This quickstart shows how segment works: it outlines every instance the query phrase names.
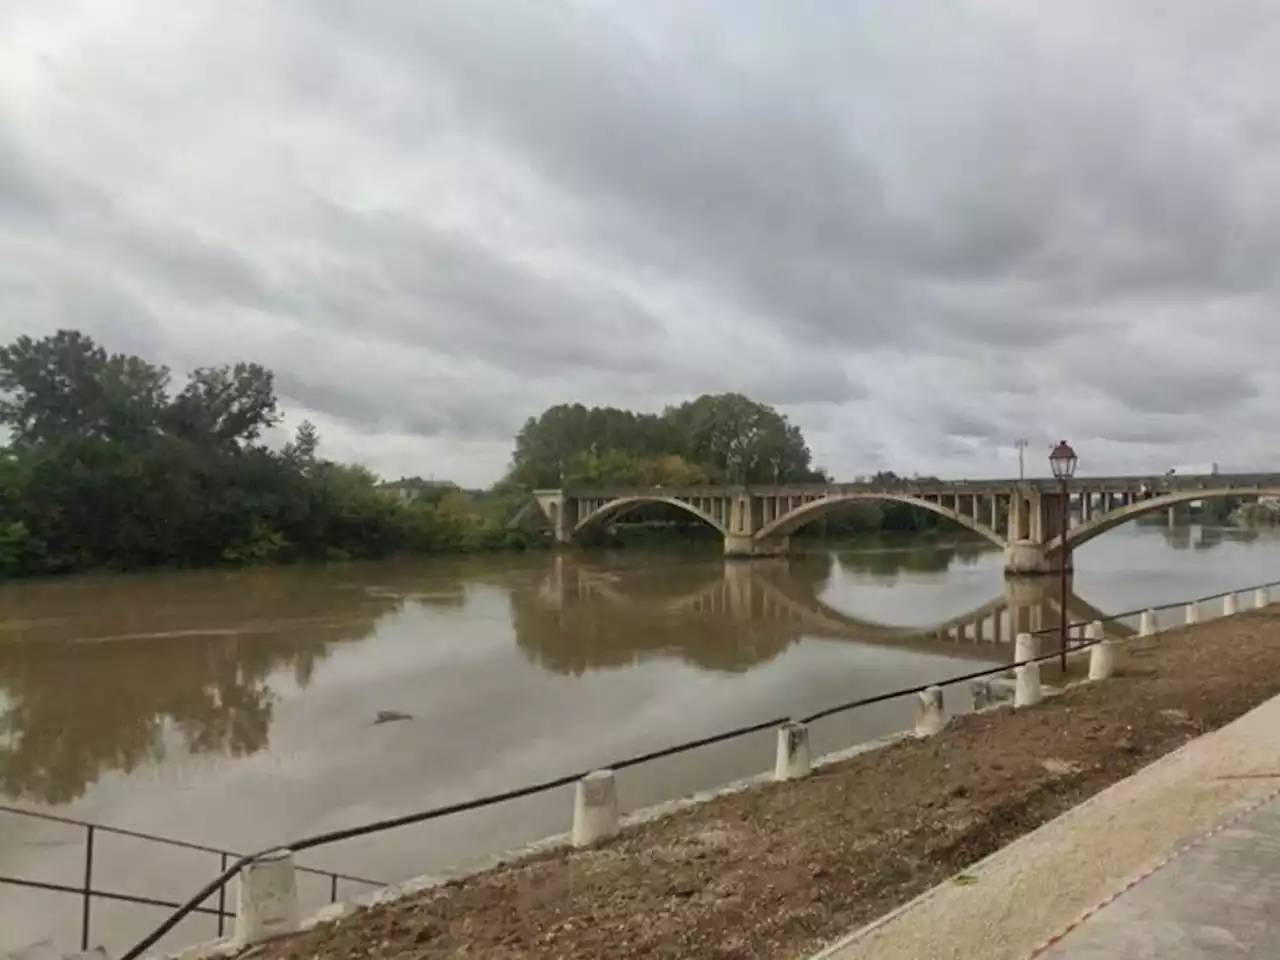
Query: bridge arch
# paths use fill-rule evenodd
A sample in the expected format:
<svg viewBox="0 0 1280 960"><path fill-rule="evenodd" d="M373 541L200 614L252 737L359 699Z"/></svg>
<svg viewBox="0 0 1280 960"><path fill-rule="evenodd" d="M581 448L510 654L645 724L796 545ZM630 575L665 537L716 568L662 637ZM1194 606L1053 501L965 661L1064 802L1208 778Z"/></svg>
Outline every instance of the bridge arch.
<svg viewBox="0 0 1280 960"><path fill-rule="evenodd" d="M1071 529L1066 535L1065 546L1072 550L1121 525L1144 515L1186 503L1231 497L1249 499L1266 496L1271 497L1280 497L1280 487L1246 489L1234 488L1217 488L1180 491L1161 495L1110 510ZM1063 549L1063 536L1058 536L1047 542L1044 548L1046 556L1054 557Z"/></svg>
<svg viewBox="0 0 1280 960"><path fill-rule="evenodd" d="M906 494L898 494L886 491L875 491L843 494L810 501L767 524L756 533L757 538L785 537L811 522L842 507L854 502L869 501L899 503L917 507L948 519L980 535L997 546L1003 548L1008 545L1006 539L990 527L939 503Z"/></svg>
<svg viewBox="0 0 1280 960"><path fill-rule="evenodd" d="M573 531L574 536L614 520L639 507L652 504L662 504L676 507L700 520L723 535L727 533L725 527L710 515L679 498L651 495L637 495L617 499L606 503L578 522Z"/></svg>

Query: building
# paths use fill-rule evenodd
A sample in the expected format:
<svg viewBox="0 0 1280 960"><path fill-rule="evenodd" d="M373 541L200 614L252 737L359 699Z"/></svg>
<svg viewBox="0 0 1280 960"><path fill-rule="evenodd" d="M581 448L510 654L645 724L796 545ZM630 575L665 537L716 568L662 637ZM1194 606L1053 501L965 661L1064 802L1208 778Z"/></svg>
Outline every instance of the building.
<svg viewBox="0 0 1280 960"><path fill-rule="evenodd" d="M458 489L457 485L449 481L431 479L425 480L419 477L410 477L380 484L377 488L379 492L396 499L403 503L411 502L426 494Z"/></svg>

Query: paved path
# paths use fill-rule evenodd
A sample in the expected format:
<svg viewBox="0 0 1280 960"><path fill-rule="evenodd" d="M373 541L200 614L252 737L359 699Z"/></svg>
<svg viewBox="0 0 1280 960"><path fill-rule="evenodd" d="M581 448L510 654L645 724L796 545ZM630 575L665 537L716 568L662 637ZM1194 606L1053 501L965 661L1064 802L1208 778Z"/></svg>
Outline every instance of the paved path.
<svg viewBox="0 0 1280 960"><path fill-rule="evenodd" d="M905 960L982 957L987 960L1099 960L1280 957L1280 698L1275 698L1227 726L1190 743L1000 851L966 872L967 883L945 883L823 952L812 960Z"/></svg>
<svg viewBox="0 0 1280 960"><path fill-rule="evenodd" d="M1110 960L1114 958L1157 958L1161 960L1192 960L1196 958L1253 958L1270 960L1280 954L1280 800L1273 800L1185 850L1082 922L1042 954L1039 960Z"/></svg>

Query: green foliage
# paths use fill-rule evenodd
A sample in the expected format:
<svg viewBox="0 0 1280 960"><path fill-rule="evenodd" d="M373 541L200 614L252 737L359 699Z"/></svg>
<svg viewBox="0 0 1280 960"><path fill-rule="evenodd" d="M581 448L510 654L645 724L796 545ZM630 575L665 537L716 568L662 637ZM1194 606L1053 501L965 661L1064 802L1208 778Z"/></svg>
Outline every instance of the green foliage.
<svg viewBox="0 0 1280 960"><path fill-rule="evenodd" d="M527 421L517 435L510 474L490 491L464 491L447 484L428 486L409 504L385 493L369 470L322 459L318 430L305 420L281 451L270 450L260 440L281 419L270 371L251 363L197 369L182 384L172 384L170 371L136 356L109 353L80 332L65 330L39 340L24 336L0 349L0 426L9 432L9 446L0 457L0 577L109 568L234 565L375 558L405 552L520 549L547 542L547 536L507 528L507 521L527 503L529 489L569 484L686 487L712 484L825 480L825 471L814 468L802 432L774 409L738 394L707 395L652 415L576 404L556 406ZM886 530L909 532L934 529L938 519L926 512L893 504L857 504L807 529L836 536ZM629 512L624 521L681 535L690 519L677 509L656 505Z"/></svg>
<svg viewBox="0 0 1280 960"><path fill-rule="evenodd" d="M691 402L668 408L660 415L640 414L614 408L588 408L580 404L555 406L528 420L519 432L506 485L526 490L578 483L693 485L726 482L802 481L823 479L811 466L811 454L800 431L776 410L738 394L705 395Z"/></svg>
<svg viewBox="0 0 1280 960"><path fill-rule="evenodd" d="M62 331L39 341L25 336L0 351L0 424L10 432L10 448L0 460L0 576L15 576L107 568L244 564L382 557L398 552L516 548L535 542L528 534L507 531L499 511L477 514L461 492L434 503L402 504L378 491L376 477L363 467L332 463L319 458L320 437L313 424L301 423L293 441L277 453L258 442L264 430L280 420L270 372L254 364L199 369L171 396L169 372L134 356L110 355L82 333Z"/></svg>

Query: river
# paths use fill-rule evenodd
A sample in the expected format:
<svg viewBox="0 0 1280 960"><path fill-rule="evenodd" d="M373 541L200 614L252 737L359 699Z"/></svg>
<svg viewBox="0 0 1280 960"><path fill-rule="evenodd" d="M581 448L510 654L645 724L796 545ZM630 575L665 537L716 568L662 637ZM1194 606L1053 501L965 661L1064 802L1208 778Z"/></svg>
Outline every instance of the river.
<svg viewBox="0 0 1280 960"><path fill-rule="evenodd" d="M690 552L527 555L228 572L183 572L10 584L0 587L0 800L5 803L241 851L507 789L771 717L799 715L850 699L959 674L1010 660L1014 630L1055 624L1058 583L1005 585L1001 556L978 544L865 549L810 543L791 560L727 565L715 555ZM1280 533L1128 525L1079 549L1068 609L1074 620L1280 579ZM455 865L568 828L571 800L568 789L313 851L302 860L389 882ZM774 735L767 731L626 770L618 778L623 808L635 809L771 768ZM99 834L95 851L96 885L139 895L183 898L216 873L217 857ZM83 879L84 831L0 813L0 874L75 885ZM0 885L0 947L14 948L47 936L73 947L81 904L67 895ZM829 751L906 727L913 705L901 699L819 721L812 730L817 752ZM120 949L162 919L166 911L94 902L94 940ZM213 935L213 920L195 917L164 941L178 946ZM302 888L309 907L328 900L327 885L307 877ZM949 709L967 709L962 688L947 692ZM403 711L410 719L375 724L379 711Z"/></svg>

